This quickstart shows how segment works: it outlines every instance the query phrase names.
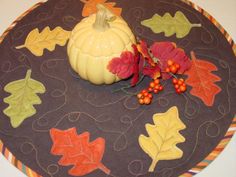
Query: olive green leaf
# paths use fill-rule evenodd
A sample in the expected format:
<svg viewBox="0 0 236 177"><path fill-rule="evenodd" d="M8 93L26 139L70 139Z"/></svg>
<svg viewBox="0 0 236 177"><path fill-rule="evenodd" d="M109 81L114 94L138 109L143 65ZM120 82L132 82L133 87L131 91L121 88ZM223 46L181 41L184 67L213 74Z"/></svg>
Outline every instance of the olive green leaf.
<svg viewBox="0 0 236 177"><path fill-rule="evenodd" d="M190 31L193 27L201 27L201 24L194 24L190 23L188 19L186 17L181 11L177 11L174 17L172 17L169 13L165 13L163 17L159 16L161 15L155 14L152 18L142 21L141 24L143 25L150 28L154 33L159 33L164 32L165 36L168 37L169 37L175 34L177 38L182 38L188 35Z"/></svg>
<svg viewBox="0 0 236 177"><path fill-rule="evenodd" d="M56 27L52 32L48 26L46 27L45 27L41 33L39 33L39 29L37 28L31 31L28 35L25 41L25 44L20 46L17 46L16 49L26 48L30 50L35 56L42 56L44 51L44 49L49 49L47 50L51 51L55 50L56 45L63 46L65 45L70 36L71 32L65 30L60 27Z"/></svg>
<svg viewBox="0 0 236 177"><path fill-rule="evenodd" d="M28 70L25 78L20 80L14 81L8 84L4 87L4 91L5 91L11 94L10 96L4 99L5 104L6 103L10 105L3 111L5 115L6 115L10 118L11 126L15 128L19 127L24 120L30 117L36 113L36 110L33 105L40 104L41 104L41 100L37 95L37 93L44 93L46 90L43 84L33 79L31 79L31 70Z"/></svg>
<svg viewBox="0 0 236 177"><path fill-rule="evenodd" d="M149 155L152 160L152 162L149 169L149 172L153 172L159 160L172 160L181 158L183 155L183 151L175 145L182 142L185 142L185 138L179 133L179 131L185 129L186 127L179 117L178 111L177 107L174 106L164 113L160 113L153 115L153 117L154 125L150 124L145 125L147 132L149 136L147 137L143 135L139 135L139 143L144 152L145 152Z"/></svg>

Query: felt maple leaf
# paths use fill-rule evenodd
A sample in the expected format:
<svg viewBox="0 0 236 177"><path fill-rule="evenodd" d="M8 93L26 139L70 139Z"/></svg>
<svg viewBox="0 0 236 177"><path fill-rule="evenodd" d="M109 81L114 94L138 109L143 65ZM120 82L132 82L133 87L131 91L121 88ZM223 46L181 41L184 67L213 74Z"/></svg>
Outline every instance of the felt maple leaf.
<svg viewBox="0 0 236 177"><path fill-rule="evenodd" d="M115 74L122 79L126 79L132 76L131 81L131 86L135 86L136 84L139 80L140 72L142 71L143 67L143 62L142 58L141 58L136 45L133 44L132 46L133 48L133 52L127 51L122 52L120 56L121 57L116 57L111 60L108 65L107 68L111 73Z"/></svg>
<svg viewBox="0 0 236 177"><path fill-rule="evenodd" d="M181 66L179 70L178 69L178 74L182 74L186 71L191 67L191 62L189 58L185 53L183 49L177 47L175 43L169 42L155 42L151 47L151 51L153 55L153 56L159 60L159 66L163 72L167 67L168 66L167 61L170 60L174 61L174 62L179 64ZM163 79L168 79L172 77L171 75L167 73L163 73L162 76Z"/></svg>
<svg viewBox="0 0 236 177"><path fill-rule="evenodd" d="M155 79L159 78L161 74L160 73L161 71L159 66L157 65L153 66L155 67L145 66L143 69L143 75L149 76L150 78Z"/></svg>
<svg viewBox="0 0 236 177"><path fill-rule="evenodd" d="M191 68L185 73L188 77L186 80L186 84L192 87L190 93L195 96L199 97L204 103L204 104L208 106L212 106L214 103L215 97L221 90L221 88L214 83L220 81L222 79L211 72L216 71L218 70L216 66L212 63L203 59L197 59L194 52L191 52L192 64Z"/></svg>
<svg viewBox="0 0 236 177"><path fill-rule="evenodd" d="M105 6L116 15L119 16L120 16L122 12L122 8L115 7L116 3L114 2L107 2L107 0L79 0L85 4L83 8L82 15L84 17L86 17L97 12L97 7L96 9L97 4L101 4Z"/></svg>
<svg viewBox="0 0 236 177"><path fill-rule="evenodd" d="M150 66L155 67L156 64L150 55L149 52L148 46L146 42L141 40L140 40L138 44L137 43L137 47L138 51L147 62Z"/></svg>
<svg viewBox="0 0 236 177"><path fill-rule="evenodd" d="M133 53L129 51L126 51L121 53L120 57L113 58L109 63L108 66L108 70L114 74L115 74L122 79L125 79L131 76L135 71L137 63L137 61L136 61Z"/></svg>
<svg viewBox="0 0 236 177"><path fill-rule="evenodd" d="M81 134L77 134L76 128L71 128L67 130L59 130L54 128L50 130L50 134L53 142L53 145L50 152L54 155L63 155L58 164L64 166L74 165L72 169L69 170L69 174L73 176L82 176L90 173L97 169L103 170L102 171L107 174L110 174L110 170L101 163L103 156L105 148L105 140L102 138L98 138L92 142L89 142L89 138L90 136L89 132L85 132Z"/></svg>

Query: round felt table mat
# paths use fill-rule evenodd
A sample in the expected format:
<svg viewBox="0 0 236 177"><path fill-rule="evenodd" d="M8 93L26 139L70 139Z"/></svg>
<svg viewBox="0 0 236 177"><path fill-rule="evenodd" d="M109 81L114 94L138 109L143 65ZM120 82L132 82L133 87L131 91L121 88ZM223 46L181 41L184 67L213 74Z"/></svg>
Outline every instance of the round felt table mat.
<svg viewBox="0 0 236 177"><path fill-rule="evenodd" d="M235 41L236 39L236 13L233 8L236 7L236 0L227 0L223 1L217 0L211 0L207 1L199 0L191 0L202 7L218 20L221 24L228 32L232 36ZM236 174L234 170L236 162L236 136L234 136L229 144L221 155L202 172L195 177L220 177L224 176L231 177L236 177ZM1 0L0 13L0 20L1 24L0 29L0 33L3 33L6 28L20 15L34 4L41 1L39 0L30 0L32 1L24 0L19 1L15 0ZM0 154L0 172L1 176L8 177L12 176L17 177L25 177L25 175L15 168Z"/></svg>

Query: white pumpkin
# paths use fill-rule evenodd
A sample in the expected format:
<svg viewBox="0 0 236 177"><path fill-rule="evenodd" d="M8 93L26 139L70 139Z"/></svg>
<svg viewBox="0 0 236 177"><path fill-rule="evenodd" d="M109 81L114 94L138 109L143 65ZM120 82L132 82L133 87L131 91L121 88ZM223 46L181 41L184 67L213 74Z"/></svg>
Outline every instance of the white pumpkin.
<svg viewBox="0 0 236 177"><path fill-rule="evenodd" d="M116 16L101 4L97 5L98 12L84 19L79 23L75 27L72 32L69 42L67 50L69 58L70 63L72 67L80 76L82 78L91 82L95 84L111 84L120 80L117 76L108 71L107 66L110 60L115 57L119 57L123 51L133 51L132 46L135 42L135 38L127 24L121 17Z"/></svg>

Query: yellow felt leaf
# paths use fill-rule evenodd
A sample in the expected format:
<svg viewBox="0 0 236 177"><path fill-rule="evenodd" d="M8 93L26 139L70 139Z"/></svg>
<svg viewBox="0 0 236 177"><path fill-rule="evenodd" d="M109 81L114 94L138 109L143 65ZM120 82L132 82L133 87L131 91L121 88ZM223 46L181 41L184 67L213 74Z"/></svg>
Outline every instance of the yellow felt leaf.
<svg viewBox="0 0 236 177"><path fill-rule="evenodd" d="M149 169L150 172L153 172L155 168L158 161L161 160L172 160L181 158L183 155L183 151L176 146L176 144L183 142L185 142L185 138L179 133L179 131L185 129L186 127L180 119L179 116L177 107L171 107L167 112L163 113L158 113L154 115L153 116L154 125L150 124L146 124L146 126L145 127L149 136L147 137L143 135L139 135L139 143L144 152L148 154L152 159L152 163Z"/></svg>
<svg viewBox="0 0 236 177"><path fill-rule="evenodd" d="M51 51L55 50L56 45L63 46L65 45L70 36L71 32L65 30L60 27L56 27L54 30L50 30L49 26L45 27L41 33L40 33L38 28L35 29L30 32L27 37L25 41L25 44L20 46L16 47L16 49L20 49L25 47L31 51L34 55L38 56L42 56L44 51L44 49L49 49L47 50Z"/></svg>
<svg viewBox="0 0 236 177"><path fill-rule="evenodd" d="M11 94L10 96L4 99L5 104L6 103L10 105L2 112L9 117L11 121L11 125L15 128L17 128L23 121L29 117L30 117L36 113L36 110L33 105L37 104L41 104L41 100L37 95L37 93L44 93L46 90L43 84L31 78L31 70L28 70L25 78L20 80L14 81L8 84L4 87L4 91L5 91Z"/></svg>
<svg viewBox="0 0 236 177"><path fill-rule="evenodd" d="M171 13L166 13L162 16L158 15L159 14L154 14L152 18L144 20L141 23L142 25L147 27L151 29L154 33L159 33L164 32L165 37L169 37L175 34L177 38L182 38L188 35L193 27L201 27L201 24L194 24L190 23L186 16L180 11L177 11L174 16L173 18L170 14Z"/></svg>

